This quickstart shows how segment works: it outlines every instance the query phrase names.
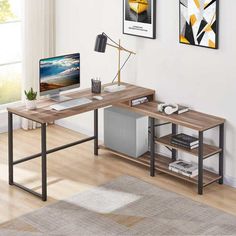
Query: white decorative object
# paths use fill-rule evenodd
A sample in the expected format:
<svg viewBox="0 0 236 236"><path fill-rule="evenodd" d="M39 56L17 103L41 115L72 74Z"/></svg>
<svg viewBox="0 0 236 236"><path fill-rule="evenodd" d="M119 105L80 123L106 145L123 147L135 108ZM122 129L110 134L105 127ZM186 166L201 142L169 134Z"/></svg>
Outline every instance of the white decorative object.
<svg viewBox="0 0 236 236"><path fill-rule="evenodd" d="M37 107L36 100L30 100L26 99L25 103L26 105L26 109L29 110L35 110Z"/></svg>
<svg viewBox="0 0 236 236"><path fill-rule="evenodd" d="M174 114L174 113L178 111L179 107L178 104L177 104L161 103L157 105L157 108L158 112L163 112L168 115Z"/></svg>
<svg viewBox="0 0 236 236"><path fill-rule="evenodd" d="M111 92L109 93L115 92L122 91L126 89L126 86L125 85L121 85L115 84L117 85L111 85L104 88L105 93L106 92Z"/></svg>

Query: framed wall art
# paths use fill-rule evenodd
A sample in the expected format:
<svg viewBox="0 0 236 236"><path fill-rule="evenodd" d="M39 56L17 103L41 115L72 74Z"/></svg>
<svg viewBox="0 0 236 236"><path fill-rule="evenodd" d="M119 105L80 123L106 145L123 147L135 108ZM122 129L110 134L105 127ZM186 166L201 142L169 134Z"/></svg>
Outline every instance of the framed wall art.
<svg viewBox="0 0 236 236"><path fill-rule="evenodd" d="M218 27L219 23L219 0L180 0L180 43L210 48L214 49L218 49L218 43L219 31Z"/></svg>
<svg viewBox="0 0 236 236"><path fill-rule="evenodd" d="M125 34L143 37L154 39L156 38L156 0L123 0L123 33Z"/></svg>

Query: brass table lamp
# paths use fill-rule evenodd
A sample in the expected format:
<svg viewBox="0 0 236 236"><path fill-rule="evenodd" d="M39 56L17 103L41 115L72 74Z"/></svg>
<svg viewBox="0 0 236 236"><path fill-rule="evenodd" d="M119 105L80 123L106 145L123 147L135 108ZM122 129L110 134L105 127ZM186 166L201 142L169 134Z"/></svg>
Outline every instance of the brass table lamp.
<svg viewBox="0 0 236 236"><path fill-rule="evenodd" d="M108 92L115 92L124 90L126 87L126 86L121 84L121 71L129 59L132 54L134 55L137 54L132 51L128 50L121 46L121 42L119 39L119 43L117 43L113 40L110 38L103 32L102 34L98 35L96 39L95 50L97 52L103 53L106 51L106 47L107 45L112 47L118 50L118 71L115 77L112 82L113 83L118 76L118 82L117 84L105 87L104 90ZM129 53L129 55L125 62L124 62L122 66L121 65L121 51L125 51L125 52ZM108 38L113 44L108 43Z"/></svg>

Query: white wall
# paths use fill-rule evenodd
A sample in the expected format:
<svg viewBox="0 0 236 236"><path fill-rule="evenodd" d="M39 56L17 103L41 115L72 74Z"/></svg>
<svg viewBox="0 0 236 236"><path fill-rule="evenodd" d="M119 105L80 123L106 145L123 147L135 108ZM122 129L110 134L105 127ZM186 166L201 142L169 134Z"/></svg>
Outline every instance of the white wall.
<svg viewBox="0 0 236 236"><path fill-rule="evenodd" d="M106 0L92 1L64 0L56 0L56 51L57 55L75 52L81 52L81 88L86 88L91 86L91 78L100 76L103 83L110 83L114 77L117 71L118 55L116 50L108 47L105 54L94 52L94 48L96 36L104 31L112 38L124 40L125 42L124 46L130 49L135 48L136 39L134 38L126 37L121 34L122 30L121 27L122 1L118 0L113 0L111 3ZM73 128L91 135L93 124L93 117L91 113L60 121L59 124L69 127L73 126ZM130 82L134 82L136 78L135 71L135 58L132 58L129 62L128 67L123 71L122 75L126 82L128 76ZM99 110L100 120L100 130L103 130L102 119L103 112ZM103 133L100 131L100 138L103 138Z"/></svg>
<svg viewBox="0 0 236 236"><path fill-rule="evenodd" d="M235 60L236 50L236 28L233 10L236 6L236 1L220 1L220 50L207 49L178 44L178 6L179 0L157 0L157 40L152 40L122 35L122 0L109 1L105 0L96 1L56 0L57 23L56 35L57 41L56 50L58 54L73 52L77 51L81 52L82 87L89 87L91 77L101 76L103 82L109 82L116 70L116 52L110 48L104 56L93 52L95 37L97 33L105 31L115 39L123 38L126 46L137 51L137 57L131 61L123 74L123 79L128 82L135 82L139 85L156 89L159 100L186 104L197 110L227 118L226 133L226 159L225 164L226 180L236 187L236 160L235 156L236 148L236 110L234 104L236 97L236 64ZM79 130L85 130L90 134L92 130L92 115L85 115L80 118L67 119L62 123L71 128ZM217 130L207 132L206 136L209 141L217 142L216 136ZM207 161L208 166L216 168L217 158ZM102 130L102 119L100 125Z"/></svg>

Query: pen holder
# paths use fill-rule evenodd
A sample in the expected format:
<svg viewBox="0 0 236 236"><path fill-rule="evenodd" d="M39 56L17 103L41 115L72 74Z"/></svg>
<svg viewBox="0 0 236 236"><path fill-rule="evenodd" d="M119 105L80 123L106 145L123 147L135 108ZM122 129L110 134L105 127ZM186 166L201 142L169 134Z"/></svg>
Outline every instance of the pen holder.
<svg viewBox="0 0 236 236"><path fill-rule="evenodd" d="M101 92L101 81L100 80L92 79L91 80L91 89L92 93L100 94Z"/></svg>

